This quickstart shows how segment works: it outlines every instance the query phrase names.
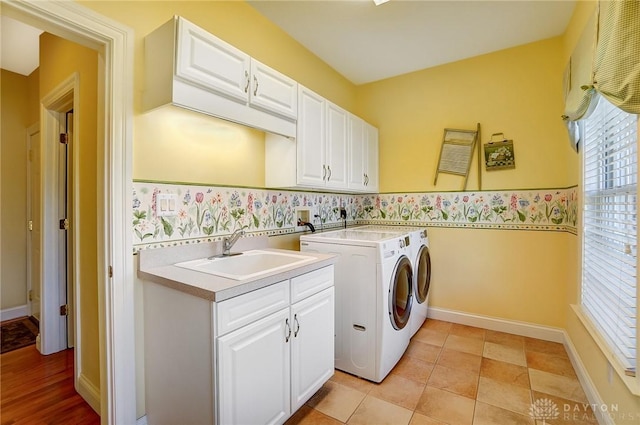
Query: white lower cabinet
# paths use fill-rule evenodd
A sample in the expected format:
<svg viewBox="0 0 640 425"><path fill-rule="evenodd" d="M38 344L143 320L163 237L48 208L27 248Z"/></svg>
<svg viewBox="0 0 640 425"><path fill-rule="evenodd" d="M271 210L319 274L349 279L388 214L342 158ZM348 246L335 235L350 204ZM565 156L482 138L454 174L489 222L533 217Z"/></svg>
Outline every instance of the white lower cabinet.
<svg viewBox="0 0 640 425"><path fill-rule="evenodd" d="M328 288L291 306L221 337L217 341L218 363L218 378L219 424L281 424L307 401L333 374L334 300L333 288Z"/></svg>

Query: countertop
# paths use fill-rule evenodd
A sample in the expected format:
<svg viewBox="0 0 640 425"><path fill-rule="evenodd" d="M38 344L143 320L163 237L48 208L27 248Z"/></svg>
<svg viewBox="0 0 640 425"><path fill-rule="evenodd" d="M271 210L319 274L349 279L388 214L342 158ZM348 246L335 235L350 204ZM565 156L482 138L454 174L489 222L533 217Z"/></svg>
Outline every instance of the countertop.
<svg viewBox="0 0 640 425"><path fill-rule="evenodd" d="M139 278L169 287L173 289L215 302L226 300L314 270L334 264L337 256L330 254L304 252L305 256L315 257L314 259L302 265L292 265L255 278L250 278L243 280L236 280L175 266L175 263L216 255L221 251L219 242L208 243L189 246L181 246L153 249L140 251L138 274ZM233 252L240 252L255 249L269 251L301 254L301 252L268 248L266 238L257 237L255 238L242 238L235 246Z"/></svg>

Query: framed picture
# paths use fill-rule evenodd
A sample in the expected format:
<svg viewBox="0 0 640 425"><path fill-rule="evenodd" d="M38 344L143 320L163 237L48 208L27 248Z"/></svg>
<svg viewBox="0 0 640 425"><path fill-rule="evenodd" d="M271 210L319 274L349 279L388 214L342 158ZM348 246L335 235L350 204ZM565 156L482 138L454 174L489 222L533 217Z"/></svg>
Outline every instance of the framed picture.
<svg viewBox="0 0 640 425"><path fill-rule="evenodd" d="M506 140L494 141L484 144L485 163L487 171L494 170L515 168L515 155L513 141L504 139Z"/></svg>

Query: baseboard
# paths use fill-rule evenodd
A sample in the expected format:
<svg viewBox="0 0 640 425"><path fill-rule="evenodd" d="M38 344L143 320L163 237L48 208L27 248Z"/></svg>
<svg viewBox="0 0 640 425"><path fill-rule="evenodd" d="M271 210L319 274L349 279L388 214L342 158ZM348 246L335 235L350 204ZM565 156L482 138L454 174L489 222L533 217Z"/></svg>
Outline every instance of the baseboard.
<svg viewBox="0 0 640 425"><path fill-rule="evenodd" d="M137 419L136 424L137 425L147 425L147 419L146 415Z"/></svg>
<svg viewBox="0 0 640 425"><path fill-rule="evenodd" d="M579 381L591 406L605 406L605 405L596 388L571 339L566 331L564 331L564 345ZM615 422L611 416L596 408L594 412L600 425L615 425Z"/></svg>
<svg viewBox="0 0 640 425"><path fill-rule="evenodd" d="M497 331L560 343L564 343L565 339L565 333L563 329L559 328L543 326L531 323L479 315L458 311L429 307L428 312L428 317L433 319L440 320Z"/></svg>
<svg viewBox="0 0 640 425"><path fill-rule="evenodd" d="M100 389L87 379L85 375L81 373L77 380L76 385L76 390L85 401L92 407L94 411L99 414L101 413L100 404Z"/></svg>
<svg viewBox="0 0 640 425"><path fill-rule="evenodd" d="M19 306L6 309L0 310L0 321L10 320L21 317L28 316L28 305Z"/></svg>

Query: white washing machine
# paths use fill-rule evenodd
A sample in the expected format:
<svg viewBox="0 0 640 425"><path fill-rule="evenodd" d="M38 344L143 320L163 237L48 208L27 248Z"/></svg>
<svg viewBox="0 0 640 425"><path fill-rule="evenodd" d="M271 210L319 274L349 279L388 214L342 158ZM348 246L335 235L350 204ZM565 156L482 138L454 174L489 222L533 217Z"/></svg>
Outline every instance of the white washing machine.
<svg viewBox="0 0 640 425"><path fill-rule="evenodd" d="M410 333L412 337L420 328L427 318L428 310L428 300L430 291L431 275L431 261L428 237L426 228L411 228L410 233L410 245L412 252L411 258L414 275L414 284L413 288L414 300L410 324Z"/></svg>
<svg viewBox="0 0 640 425"><path fill-rule="evenodd" d="M410 321L413 297L413 276L409 246L409 237L400 236L394 232L361 231L347 229L300 236L301 251L306 251L338 254L338 259L335 265L335 368L375 382L381 382L402 357L410 341Z"/></svg>
<svg viewBox="0 0 640 425"><path fill-rule="evenodd" d="M410 252L410 258L414 275L413 294L414 298L413 303L410 322L410 335L413 336L420 328L427 318L428 310L428 300L431 276L431 262L427 229L424 227L377 225L365 225L354 229L364 231L393 232L402 235L408 235L410 239L408 244Z"/></svg>

